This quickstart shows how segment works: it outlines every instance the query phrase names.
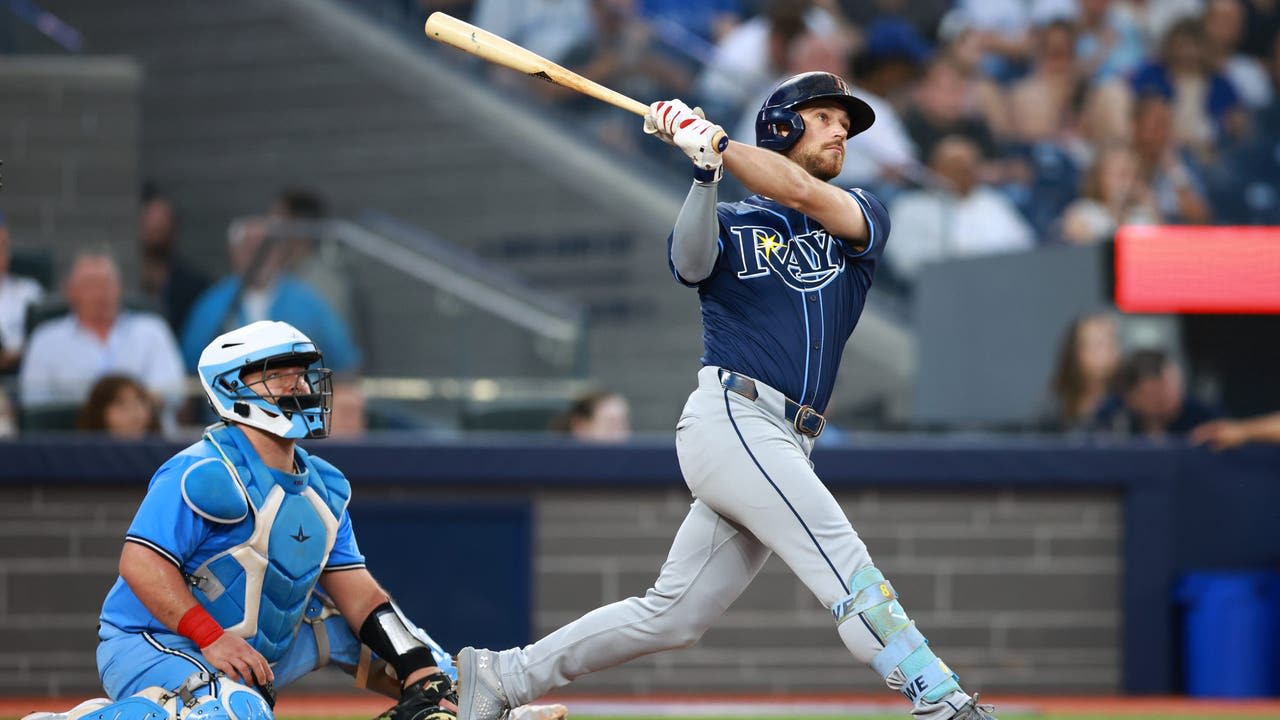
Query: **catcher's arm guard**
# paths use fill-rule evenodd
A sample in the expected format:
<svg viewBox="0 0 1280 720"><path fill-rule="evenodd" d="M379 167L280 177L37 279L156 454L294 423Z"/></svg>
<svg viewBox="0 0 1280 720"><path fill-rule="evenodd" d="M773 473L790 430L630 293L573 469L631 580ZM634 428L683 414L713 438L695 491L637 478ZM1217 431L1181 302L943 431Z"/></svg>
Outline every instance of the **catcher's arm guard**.
<svg viewBox="0 0 1280 720"><path fill-rule="evenodd" d="M458 697L449 676L442 672L437 672L420 679L404 687L399 700L396 704L378 716L374 720L456 720L455 713L442 707L440 702L447 701L457 705Z"/></svg>

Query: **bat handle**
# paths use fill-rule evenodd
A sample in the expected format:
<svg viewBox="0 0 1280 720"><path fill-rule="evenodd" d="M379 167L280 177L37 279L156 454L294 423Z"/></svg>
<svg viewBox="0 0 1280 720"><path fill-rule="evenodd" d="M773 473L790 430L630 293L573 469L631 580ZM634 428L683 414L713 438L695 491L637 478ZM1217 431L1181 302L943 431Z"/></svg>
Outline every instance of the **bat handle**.
<svg viewBox="0 0 1280 720"><path fill-rule="evenodd" d="M729 142L729 138L725 132L719 131L712 139L712 146L715 148L716 152L722 154L727 147Z"/></svg>

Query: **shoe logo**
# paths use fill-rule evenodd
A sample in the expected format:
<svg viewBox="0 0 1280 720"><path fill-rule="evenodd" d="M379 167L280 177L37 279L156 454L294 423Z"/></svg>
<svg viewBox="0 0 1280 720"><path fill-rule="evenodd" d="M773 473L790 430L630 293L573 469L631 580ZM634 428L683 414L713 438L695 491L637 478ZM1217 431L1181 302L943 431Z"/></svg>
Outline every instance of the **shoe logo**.
<svg viewBox="0 0 1280 720"><path fill-rule="evenodd" d="M298 530L295 535L290 536L291 538L300 543L304 542L310 539L310 536L304 534L303 529L300 524Z"/></svg>

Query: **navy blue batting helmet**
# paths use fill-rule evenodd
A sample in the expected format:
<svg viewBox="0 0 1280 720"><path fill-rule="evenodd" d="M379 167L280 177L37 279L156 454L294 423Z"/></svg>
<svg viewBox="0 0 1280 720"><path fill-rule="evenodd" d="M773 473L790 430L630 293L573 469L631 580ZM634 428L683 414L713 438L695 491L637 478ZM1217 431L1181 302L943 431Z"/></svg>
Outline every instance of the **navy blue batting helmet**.
<svg viewBox="0 0 1280 720"><path fill-rule="evenodd" d="M831 73L816 71L796 75L780 82L760 109L756 121L756 144L761 147L780 152L785 151L799 140L804 130L804 121L795 108L812 101L826 99L839 103L847 110L850 120L849 138L871 127L875 118L874 111L867 103L853 95L843 79ZM785 134L779 131L782 127L788 130Z"/></svg>

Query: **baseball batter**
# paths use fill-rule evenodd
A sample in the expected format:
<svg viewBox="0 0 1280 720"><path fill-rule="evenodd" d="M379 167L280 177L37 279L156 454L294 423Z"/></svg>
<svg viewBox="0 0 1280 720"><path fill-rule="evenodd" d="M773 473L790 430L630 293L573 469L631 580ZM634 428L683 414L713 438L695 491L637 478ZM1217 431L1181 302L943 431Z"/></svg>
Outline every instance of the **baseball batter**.
<svg viewBox="0 0 1280 720"><path fill-rule="evenodd" d="M653 652L692 645L747 587L771 553L777 553L833 615L837 631L848 650L912 703L912 716L928 720L993 720L990 707L977 705L917 630L833 496L812 470L809 454L820 432L844 345L856 325L889 233L889 217L879 200L860 189L843 190L829 184L843 166L846 140L871 126L875 113L834 74L807 72L781 82L757 114L755 147L731 141L721 155L710 145L721 129L677 100L653 104L644 129L685 152L695 164L695 179L669 238L669 261L677 281L698 289L704 326L704 366L677 426L677 452L684 477L695 499L653 587L646 593L597 609L529 646L497 652L465 648L459 655L459 720L497 720L512 706L526 703L581 676ZM756 195L739 203L717 203L715 193L724 166Z"/></svg>

